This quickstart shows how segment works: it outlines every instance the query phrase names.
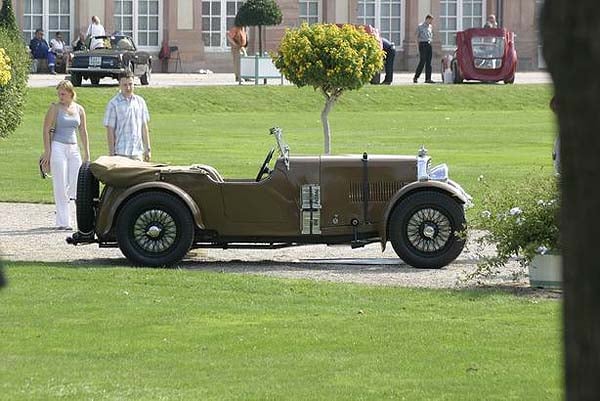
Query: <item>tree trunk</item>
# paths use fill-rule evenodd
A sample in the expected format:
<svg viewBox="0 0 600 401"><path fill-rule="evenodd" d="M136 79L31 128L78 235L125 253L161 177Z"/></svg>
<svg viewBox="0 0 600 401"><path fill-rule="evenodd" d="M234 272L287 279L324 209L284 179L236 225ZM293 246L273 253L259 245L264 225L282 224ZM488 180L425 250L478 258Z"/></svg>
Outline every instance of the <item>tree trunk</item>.
<svg viewBox="0 0 600 401"><path fill-rule="evenodd" d="M562 195L561 228L563 252L565 373L566 377L566 400L600 400L600 381L597 376L600 369L600 320L598 316L600 309L600 261L594 251L600 239L600 165L598 155L600 148L600 135L597 131L600 124L600 49L598 39L600 32L600 2L596 0L546 0L542 16L542 32L545 59L553 79L555 94L558 104L558 113L561 153L561 191Z"/></svg>
<svg viewBox="0 0 600 401"><path fill-rule="evenodd" d="M328 119L329 114L334 105L337 98L335 95L331 95L324 91L322 91L326 100L325 102L325 106L321 114L321 120L323 125L324 141L324 154L329 155L331 151L331 142L330 127Z"/></svg>

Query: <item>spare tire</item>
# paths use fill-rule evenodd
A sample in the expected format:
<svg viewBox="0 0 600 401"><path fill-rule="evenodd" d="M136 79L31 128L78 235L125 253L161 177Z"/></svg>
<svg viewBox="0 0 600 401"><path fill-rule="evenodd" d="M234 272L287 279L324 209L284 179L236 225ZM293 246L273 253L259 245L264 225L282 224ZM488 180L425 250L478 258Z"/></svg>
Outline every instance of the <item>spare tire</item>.
<svg viewBox="0 0 600 401"><path fill-rule="evenodd" d="M95 201L99 195L99 183L95 176L91 172L89 162L83 162L79 170L77 185L76 212L78 229L81 233L90 234L93 232L95 225L96 206Z"/></svg>

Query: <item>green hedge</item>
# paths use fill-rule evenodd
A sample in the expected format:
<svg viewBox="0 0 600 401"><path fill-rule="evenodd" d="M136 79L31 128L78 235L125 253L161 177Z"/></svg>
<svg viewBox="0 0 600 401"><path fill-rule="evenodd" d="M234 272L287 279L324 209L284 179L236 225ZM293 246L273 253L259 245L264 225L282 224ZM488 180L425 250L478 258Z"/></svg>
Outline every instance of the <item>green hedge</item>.
<svg viewBox="0 0 600 401"><path fill-rule="evenodd" d="M5 85L0 87L0 137L6 137L12 133L18 127L22 120L27 81L31 62L26 45L18 33L9 31L4 28L0 28L0 48L3 48L10 59L11 73L11 80Z"/></svg>

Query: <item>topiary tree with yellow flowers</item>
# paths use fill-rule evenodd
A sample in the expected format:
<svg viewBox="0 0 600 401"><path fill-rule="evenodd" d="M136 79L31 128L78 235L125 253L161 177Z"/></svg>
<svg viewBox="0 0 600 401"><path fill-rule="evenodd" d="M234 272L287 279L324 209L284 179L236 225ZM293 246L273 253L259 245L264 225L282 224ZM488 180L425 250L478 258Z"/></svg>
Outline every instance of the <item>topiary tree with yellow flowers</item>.
<svg viewBox="0 0 600 401"><path fill-rule="evenodd" d="M287 30L280 44L277 54L273 55L273 59L276 66L289 81L300 87L311 86L316 90L320 90L325 98L325 106L321 113L324 135L324 154L331 154L331 134L328 116L337 99L342 95L344 91L358 89L370 81L375 74L383 68L383 61L384 55L379 42L375 37L365 32L363 28L350 25L317 24L311 25L303 24L299 29Z"/></svg>

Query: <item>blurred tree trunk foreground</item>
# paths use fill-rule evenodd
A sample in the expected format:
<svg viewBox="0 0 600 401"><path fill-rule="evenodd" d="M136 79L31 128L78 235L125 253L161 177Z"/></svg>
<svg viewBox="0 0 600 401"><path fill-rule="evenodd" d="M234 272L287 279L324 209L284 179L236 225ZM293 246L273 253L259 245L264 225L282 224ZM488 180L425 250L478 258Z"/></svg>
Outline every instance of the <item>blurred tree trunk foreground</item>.
<svg viewBox="0 0 600 401"><path fill-rule="evenodd" d="M600 0L546 0L541 18L541 28L544 47L544 56L554 83L555 96L558 103L558 115L561 150L561 188L562 198L561 223L564 287L564 334L565 354L566 400L600 400L600 255L595 255L600 243L600 45Z"/></svg>

